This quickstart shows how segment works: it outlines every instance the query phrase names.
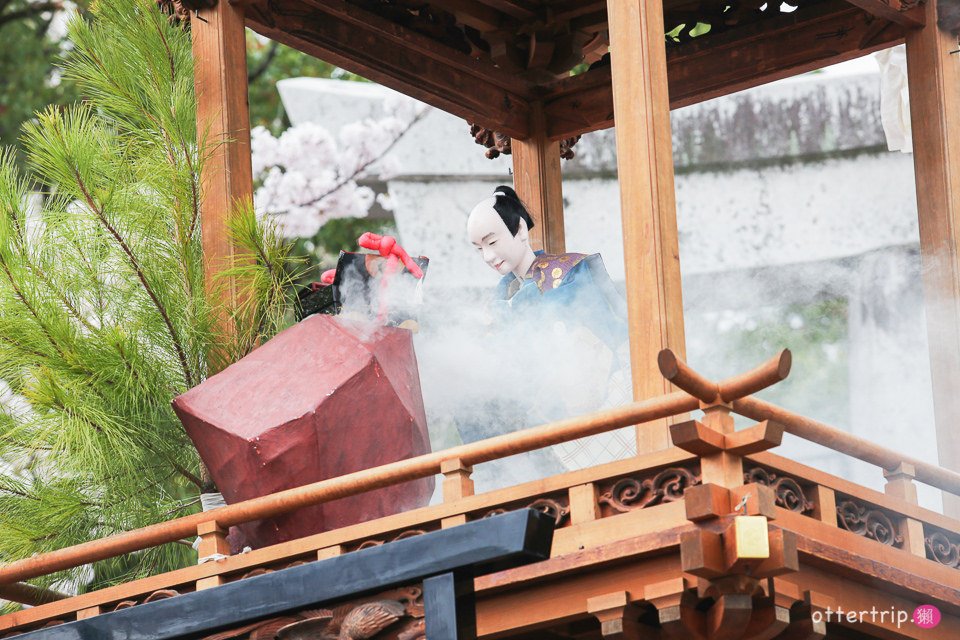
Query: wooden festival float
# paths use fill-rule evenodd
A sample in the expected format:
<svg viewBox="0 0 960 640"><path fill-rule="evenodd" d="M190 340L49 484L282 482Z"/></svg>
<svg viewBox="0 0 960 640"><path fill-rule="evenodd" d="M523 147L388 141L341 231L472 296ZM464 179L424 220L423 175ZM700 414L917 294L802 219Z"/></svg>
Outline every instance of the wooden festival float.
<svg viewBox="0 0 960 640"><path fill-rule="evenodd" d="M471 121L474 135L494 152L512 152L516 189L534 212L536 243L551 253L565 250L560 161L582 133L616 124L635 403L388 464L0 566L0 597L37 605L0 618L0 635L30 638L423 638L446 638L642 639L960 638L960 405L953 401L960 378L960 305L927 304L940 467L902 455L753 397L789 373L788 351L755 369L719 383L706 379L684 363L684 340L669 111L683 106L906 42L925 291L929 300L960 300L960 66L956 38L938 27L938 3L909 0L794 0L794 11L757 0L181 0L172 4L192 21L200 127L233 143L218 146L204 173L203 236L210 275L231 255L223 220L232 201L252 195L245 65L244 26ZM443 502L230 556L226 528L439 473L443 476ZM475 496L470 473L476 464L635 424L639 456ZM23 581L60 570L197 536L200 556L218 560L68 598L32 587ZM771 453L786 432L877 466L887 480L882 494ZM946 516L917 506L916 481L943 490ZM939 608L940 624L930 630L901 618L925 603ZM757 423L735 432L734 413ZM585 60L590 68L573 76L569 70Z"/></svg>

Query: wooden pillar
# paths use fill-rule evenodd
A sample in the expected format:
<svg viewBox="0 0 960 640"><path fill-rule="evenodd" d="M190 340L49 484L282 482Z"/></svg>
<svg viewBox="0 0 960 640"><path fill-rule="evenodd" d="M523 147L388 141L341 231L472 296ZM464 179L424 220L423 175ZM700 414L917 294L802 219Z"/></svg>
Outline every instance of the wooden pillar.
<svg viewBox="0 0 960 640"><path fill-rule="evenodd" d="M534 227L530 234L533 250L543 250L550 254L557 254L566 252L562 192L562 181L558 141L550 141L546 135L546 123L541 103L532 103L531 107L530 124L531 136L525 140L511 139L515 191L527 206L534 221Z"/></svg>
<svg viewBox="0 0 960 640"><path fill-rule="evenodd" d="M888 495L894 496L912 504L918 504L917 488L914 482L916 471L914 465L907 463L901 463L897 468L883 471L886 481L883 491ZM917 556L926 558L925 536L922 522L913 518L903 517L897 519L898 530L903 539L903 544L902 548Z"/></svg>
<svg viewBox="0 0 960 640"><path fill-rule="evenodd" d="M201 224L204 254L205 281L208 291L214 290L214 275L231 265L235 249L230 241L226 223L231 210L238 200L252 200L253 188L251 157L244 19L242 7L220 0L214 8L202 10L191 18L195 81L198 103L197 111L198 139L206 145L206 157L201 178L202 184ZM236 302L237 290L231 283L221 290L233 307ZM225 318L221 318L219 330L228 335L230 330ZM227 364L221 362L214 368L221 368Z"/></svg>
<svg viewBox="0 0 960 640"><path fill-rule="evenodd" d="M463 463L462 459L456 458L441 461L441 472L444 477L442 487L443 503L449 503L458 501L466 497L474 495L474 482L471 476L474 468ZM441 519L441 528L448 528L467 523L467 518L465 514L458 514Z"/></svg>
<svg viewBox="0 0 960 640"><path fill-rule="evenodd" d="M960 54L951 54L958 46L957 39L937 28L937 2L931 1L925 4L926 26L907 32L906 42L913 143L926 314L931 368L939 464L945 468L960 471L960 397L957 391L960 386ZM960 518L960 498L943 493L945 513Z"/></svg>
<svg viewBox="0 0 960 640"><path fill-rule="evenodd" d="M198 524L197 531L200 542L197 550L199 561L215 561L230 554L230 546L227 540L227 530L221 527L215 522L209 521ZM201 578L196 582L196 590L202 590L219 586L225 582L222 575L214 575Z"/></svg>
<svg viewBox="0 0 960 640"><path fill-rule="evenodd" d="M684 359L685 350L668 91L662 3L645 0L607 0L608 10L614 110L625 259L626 288L630 328L630 345L634 399L649 398L669 391L670 386L658 372L657 355L662 348L669 348ZM670 445L667 419L638 427L638 454L666 448Z"/></svg>

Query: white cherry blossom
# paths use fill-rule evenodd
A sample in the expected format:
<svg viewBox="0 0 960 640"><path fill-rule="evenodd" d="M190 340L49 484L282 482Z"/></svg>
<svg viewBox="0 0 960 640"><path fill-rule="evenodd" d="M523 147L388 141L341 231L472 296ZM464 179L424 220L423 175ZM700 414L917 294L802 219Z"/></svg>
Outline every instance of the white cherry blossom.
<svg viewBox="0 0 960 640"><path fill-rule="evenodd" d="M427 106L410 99L398 98L389 100L384 106L385 115L378 119L368 118L344 125L336 137L323 127L314 123L303 123L288 129L277 138L262 126L251 130L252 160L254 177L259 185L253 199L258 213L276 218L285 237L313 237L328 220L345 217L364 217L375 202L390 203L388 198L378 196L360 181L371 177L388 178L400 168L398 159L384 157L412 126L426 115Z"/></svg>

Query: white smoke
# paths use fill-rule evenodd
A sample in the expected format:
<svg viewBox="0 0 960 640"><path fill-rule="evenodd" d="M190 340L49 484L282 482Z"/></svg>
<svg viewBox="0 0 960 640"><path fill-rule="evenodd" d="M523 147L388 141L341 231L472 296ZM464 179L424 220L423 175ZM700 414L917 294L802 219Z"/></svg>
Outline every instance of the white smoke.
<svg viewBox="0 0 960 640"><path fill-rule="evenodd" d="M414 317L417 321L414 342L432 447L435 451L622 404L631 399L628 350L625 340L616 349L606 344L588 326L602 324L590 315L612 313L606 307L590 308L587 300L575 302L576 314L567 307L545 304L521 311L512 309L506 301L496 300L493 290L482 296L465 296L453 302L444 292L431 292L428 273L423 282L407 276L392 279L385 290L389 316L396 324L401 318ZM630 428L477 466L474 476L477 491L486 491L636 454L634 429ZM381 277L365 282L355 275L343 279L340 292L344 300L341 319L363 335L380 327Z"/></svg>

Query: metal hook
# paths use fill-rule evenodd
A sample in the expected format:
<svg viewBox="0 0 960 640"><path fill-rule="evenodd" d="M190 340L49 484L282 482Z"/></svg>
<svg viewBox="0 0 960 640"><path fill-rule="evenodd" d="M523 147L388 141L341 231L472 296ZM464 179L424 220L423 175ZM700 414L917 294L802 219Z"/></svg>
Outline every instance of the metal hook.
<svg viewBox="0 0 960 640"><path fill-rule="evenodd" d="M749 498L749 495L744 495L737 506L734 509L734 511L739 511L743 510L746 506Z"/></svg>

